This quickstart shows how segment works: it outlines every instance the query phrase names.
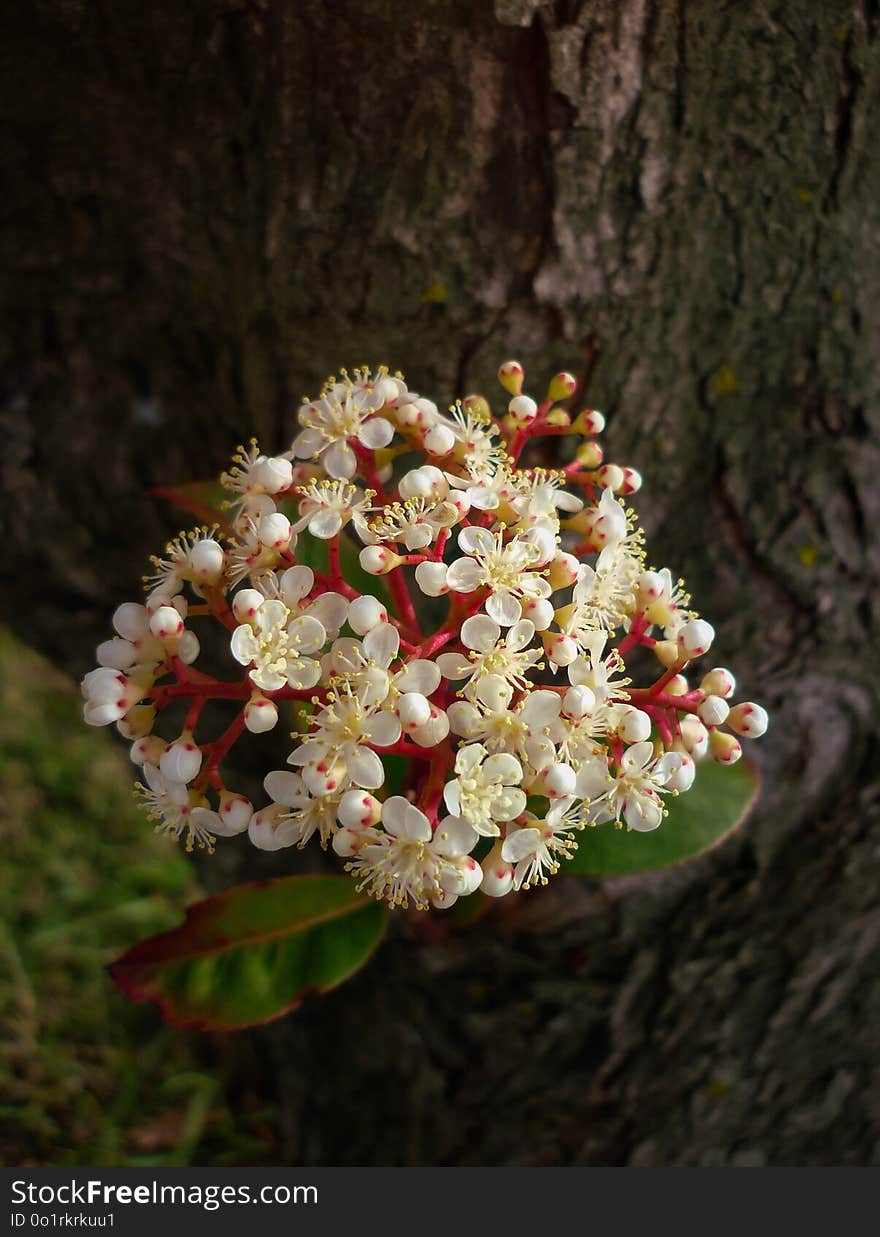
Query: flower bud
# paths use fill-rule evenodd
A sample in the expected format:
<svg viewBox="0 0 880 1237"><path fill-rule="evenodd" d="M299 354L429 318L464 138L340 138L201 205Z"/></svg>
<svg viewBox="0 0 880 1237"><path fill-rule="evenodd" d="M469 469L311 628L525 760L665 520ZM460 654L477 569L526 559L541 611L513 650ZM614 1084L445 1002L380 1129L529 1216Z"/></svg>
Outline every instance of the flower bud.
<svg viewBox="0 0 880 1237"><path fill-rule="evenodd" d="M237 621L241 624L247 623L254 618L258 609L265 600L264 595L254 588L245 588L236 593L232 602L232 610Z"/></svg>
<svg viewBox="0 0 880 1237"><path fill-rule="evenodd" d="M200 652L200 644L198 638L194 632L188 629L183 631L178 644L177 655L184 665L192 665L197 659Z"/></svg>
<svg viewBox="0 0 880 1237"><path fill-rule="evenodd" d="M541 633L541 637L547 657L554 666L565 667L572 664L578 656L578 647L573 638L563 633L546 631Z"/></svg>
<svg viewBox="0 0 880 1237"><path fill-rule="evenodd" d="M102 642L97 648L97 659L99 666L121 671L128 670L138 659L136 650L130 641L119 638L115 638Z"/></svg>
<svg viewBox="0 0 880 1237"><path fill-rule="evenodd" d="M253 807L249 800L243 796L227 790L223 790L220 796L220 800L216 817L219 824L214 821L212 831L217 836L229 837L235 836L243 832L249 827L253 814Z"/></svg>
<svg viewBox="0 0 880 1237"><path fill-rule="evenodd" d="M690 689L686 678L681 674L677 674L669 681L664 690L667 695L676 696L683 696L687 694Z"/></svg>
<svg viewBox="0 0 880 1237"><path fill-rule="evenodd" d="M360 789L353 789L343 795L337 807L337 817L341 826L347 830L360 830L375 826L381 818L382 803L368 792Z"/></svg>
<svg viewBox="0 0 880 1237"><path fill-rule="evenodd" d="M202 760L202 752L189 732L184 732L179 738L168 746L160 758L159 767L161 773L167 780L187 784L195 778L201 768Z"/></svg>
<svg viewBox="0 0 880 1237"><path fill-rule="evenodd" d="M727 721L731 728L741 735L751 738L758 738L766 732L769 721L768 713L763 707L753 702L744 702L737 705L730 711Z"/></svg>
<svg viewBox="0 0 880 1237"><path fill-rule="evenodd" d="M130 757L133 763L139 766L146 764L158 766L161 757L166 747L166 743L158 736L149 734L136 739L130 750Z"/></svg>
<svg viewBox="0 0 880 1237"><path fill-rule="evenodd" d="M517 361L512 360L504 362L499 368L498 379L502 386L513 396L517 396L521 393L524 377L523 366Z"/></svg>
<svg viewBox="0 0 880 1237"><path fill-rule="evenodd" d="M634 493L641 489L643 483L643 479L640 473L636 470L630 467L624 467L622 471L624 475L624 482L619 492L623 495L629 495Z"/></svg>
<svg viewBox="0 0 880 1237"><path fill-rule="evenodd" d="M650 738L652 725L650 716L639 709L630 707L625 712L617 728L618 734L625 743L632 744L645 741Z"/></svg>
<svg viewBox="0 0 880 1237"><path fill-rule="evenodd" d="M225 559L223 550L217 541L209 538L196 541L190 550L188 556L188 563L195 582L199 584L210 585L216 584L223 574Z"/></svg>
<svg viewBox="0 0 880 1237"><path fill-rule="evenodd" d="M735 737L725 731L714 729L709 732L709 749L714 762L725 764L734 764L739 760L742 754L741 746Z"/></svg>
<svg viewBox="0 0 880 1237"><path fill-rule="evenodd" d="M360 847L366 840L362 830L352 830L343 826L333 835L332 846L335 853L345 859L355 854Z"/></svg>
<svg viewBox="0 0 880 1237"><path fill-rule="evenodd" d="M256 460L249 473L249 479L255 488L258 487L267 494L276 494L291 487L293 477L293 469L292 462L282 457L269 457L261 456Z"/></svg>
<svg viewBox="0 0 880 1237"><path fill-rule="evenodd" d="M616 492L621 491L624 485L625 480L623 470L618 465L610 464L601 467L598 472L598 478L602 486Z"/></svg>
<svg viewBox="0 0 880 1237"><path fill-rule="evenodd" d="M513 867L502 858L502 852L503 841L499 840L484 859L481 864L482 878L479 888L485 894L491 897L502 897L511 891L514 876Z"/></svg>
<svg viewBox="0 0 880 1237"><path fill-rule="evenodd" d="M450 729L450 722L446 711L439 709L432 704L430 720L422 726L410 732L410 736L418 745L426 748L435 747L447 737Z"/></svg>
<svg viewBox="0 0 880 1237"><path fill-rule="evenodd" d="M594 470L600 466L604 457L604 452L602 447L597 443L592 441L583 444L576 450L576 460L587 470Z"/></svg>
<svg viewBox="0 0 880 1237"><path fill-rule="evenodd" d="M652 651L660 662L669 670L681 660L677 644L673 641L664 641L656 641Z"/></svg>
<svg viewBox="0 0 880 1237"><path fill-rule="evenodd" d="M145 606L130 601L119 606L114 613L112 619L113 627L122 638L133 642L140 640L148 633L148 614Z"/></svg>
<svg viewBox="0 0 880 1237"><path fill-rule="evenodd" d="M559 372L551 380L547 389L547 398L554 402L566 400L574 394L577 386L577 382L574 376L566 372Z"/></svg>
<svg viewBox="0 0 880 1237"><path fill-rule="evenodd" d="M278 720L278 709L274 702L260 695L254 695L249 701L244 710L244 720L247 730L252 733L264 733L274 728Z"/></svg>
<svg viewBox="0 0 880 1237"><path fill-rule="evenodd" d="M152 635L165 643L172 643L178 640L184 631L184 623L179 613L174 607L167 605L162 605L152 615L149 621L149 629Z"/></svg>
<svg viewBox="0 0 880 1237"><path fill-rule="evenodd" d="M359 557L360 564L364 571L372 575L386 575L404 561L401 557L386 547L379 545L370 545L361 550Z"/></svg>
<svg viewBox="0 0 880 1237"><path fill-rule="evenodd" d="M538 788L538 793L542 793L552 800L562 798L573 794L576 786L577 776L574 769L567 764L559 762L548 765L545 769L541 770L536 781Z"/></svg>
<svg viewBox="0 0 880 1237"><path fill-rule="evenodd" d="M717 726L722 724L727 718L730 709L725 700L718 696L709 695L699 706L698 713L702 721L708 726Z"/></svg>
<svg viewBox="0 0 880 1237"><path fill-rule="evenodd" d="M579 685L568 689L563 697L562 706L563 711L571 718L581 718L592 712L596 704L596 697L592 689L585 685Z"/></svg>
<svg viewBox="0 0 880 1237"><path fill-rule="evenodd" d="M416 582L423 593L428 596L435 597L450 592L446 582L447 568L444 563L422 562L417 565L415 573Z"/></svg>
<svg viewBox="0 0 880 1237"><path fill-rule="evenodd" d="M573 423L572 428L576 433L587 435L599 435L604 429L606 424L604 415L597 410L584 410L577 417Z"/></svg>
<svg viewBox="0 0 880 1237"><path fill-rule="evenodd" d="M700 683L700 690L707 695L719 696L724 699L729 699L735 691L735 679L729 670L722 668L714 668L705 675Z"/></svg>
<svg viewBox="0 0 880 1237"><path fill-rule="evenodd" d="M705 654L711 646L715 635L714 629L706 620L697 619L686 622L678 632L677 641L680 651L688 658L694 658Z"/></svg>
<svg viewBox="0 0 880 1237"><path fill-rule="evenodd" d="M366 594L353 600L350 604L348 614L348 622L352 629L359 635L365 635L380 623L387 622L388 615L386 607L374 596Z"/></svg>
<svg viewBox="0 0 880 1237"><path fill-rule="evenodd" d="M400 720L403 729L407 731L417 729L427 724L431 717L431 704L423 694L416 692L408 692L401 695L397 703L396 712Z"/></svg>
<svg viewBox="0 0 880 1237"><path fill-rule="evenodd" d="M441 470L434 465L423 465L404 474L399 483L399 492L402 499L421 498L431 498L438 500L445 497L449 490L449 483Z"/></svg>
<svg viewBox="0 0 880 1237"><path fill-rule="evenodd" d="M554 610L551 602L545 598L524 598L521 602L522 618L530 620L537 631L545 631L554 620Z"/></svg>
<svg viewBox="0 0 880 1237"><path fill-rule="evenodd" d="M442 423L438 423L426 432L424 436L424 447L432 455L441 457L450 454L455 447L456 439L452 430Z"/></svg>
<svg viewBox="0 0 880 1237"><path fill-rule="evenodd" d="M574 584L577 578L579 565L578 561L572 554L558 551L549 566L547 573L547 579L554 591L568 587Z"/></svg>
<svg viewBox="0 0 880 1237"><path fill-rule="evenodd" d="M546 416L546 425L561 428L571 426L571 417L565 409L557 407L552 409Z"/></svg>
<svg viewBox="0 0 880 1237"><path fill-rule="evenodd" d="M290 542L292 532L289 519L282 512L275 512L262 516L257 523L257 535L260 543L269 549L280 550L287 548Z"/></svg>
<svg viewBox="0 0 880 1237"><path fill-rule="evenodd" d="M663 596L665 592L665 582L659 572L645 571L640 574L636 581L636 595L638 606L645 609Z"/></svg>
<svg viewBox="0 0 880 1237"><path fill-rule="evenodd" d="M680 728L682 744L687 752L697 759L705 755L708 749L708 732L700 719L695 715L690 715L680 720Z"/></svg>
<svg viewBox="0 0 880 1237"><path fill-rule="evenodd" d="M521 426L529 424L536 419L538 410L537 403L529 396L519 395L511 399L508 405L508 414L515 423Z"/></svg>

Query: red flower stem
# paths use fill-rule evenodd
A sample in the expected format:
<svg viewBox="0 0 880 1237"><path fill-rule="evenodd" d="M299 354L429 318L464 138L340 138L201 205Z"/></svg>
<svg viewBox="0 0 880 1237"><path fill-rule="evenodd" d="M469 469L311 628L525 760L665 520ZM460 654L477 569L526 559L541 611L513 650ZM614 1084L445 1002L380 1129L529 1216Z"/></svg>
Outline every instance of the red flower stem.
<svg viewBox="0 0 880 1237"><path fill-rule="evenodd" d="M191 704L187 712L183 727L184 731L193 732L198 721L199 716L206 702L206 696L200 696L193 699Z"/></svg>
<svg viewBox="0 0 880 1237"><path fill-rule="evenodd" d="M229 630L234 631L239 625L231 611L223 594L217 588L205 589L205 595L210 613L220 620Z"/></svg>
<svg viewBox="0 0 880 1237"><path fill-rule="evenodd" d="M388 755L402 755L426 761L432 761L434 753L434 748L423 748L402 738L392 745L376 749L379 756Z"/></svg>
<svg viewBox="0 0 880 1237"><path fill-rule="evenodd" d="M618 653L622 657L634 647L641 643L645 631L648 625L645 613L641 612L634 616L630 631L620 642L618 648Z"/></svg>
<svg viewBox="0 0 880 1237"><path fill-rule="evenodd" d="M443 795L447 774L452 767L450 743L448 739L432 754L428 778L421 795L419 806L435 828L438 823L438 811Z"/></svg>
<svg viewBox="0 0 880 1237"><path fill-rule="evenodd" d="M403 573L399 568L395 568L387 577L392 597L400 619L408 630L408 634L414 634L420 641L424 636L420 629L408 585Z"/></svg>
<svg viewBox="0 0 880 1237"><path fill-rule="evenodd" d="M341 570L340 557L340 547L339 536L338 534L328 540L328 566L330 581L333 591L341 591L340 586L344 583Z"/></svg>
<svg viewBox="0 0 880 1237"><path fill-rule="evenodd" d="M355 440L349 443L354 449L360 465L360 471L370 487L376 491L376 497L380 505L387 505L389 500L379 476L375 461L375 453Z"/></svg>
<svg viewBox="0 0 880 1237"><path fill-rule="evenodd" d="M223 759L245 729L245 715L243 709L227 729L215 743L211 745L210 754L206 763L194 784L194 789L201 789L217 770Z"/></svg>
<svg viewBox="0 0 880 1237"><path fill-rule="evenodd" d="M545 431L544 426L545 419L553 404L553 400L547 399L539 405L536 418L528 425L524 426L515 432L508 445L508 450L516 465L527 440L534 436L542 436Z"/></svg>

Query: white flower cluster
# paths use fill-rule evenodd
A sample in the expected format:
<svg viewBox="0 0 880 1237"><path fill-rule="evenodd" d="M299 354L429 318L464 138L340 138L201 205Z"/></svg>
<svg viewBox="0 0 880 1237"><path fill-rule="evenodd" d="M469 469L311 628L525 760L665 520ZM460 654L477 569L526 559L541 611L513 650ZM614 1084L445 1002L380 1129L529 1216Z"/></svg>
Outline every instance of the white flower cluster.
<svg viewBox="0 0 880 1237"><path fill-rule="evenodd" d="M542 404L522 393L523 368L508 361L498 375L510 398L500 420L477 395L443 412L384 369L343 374L298 410L299 430L287 454L266 457L254 444L240 449L223 481L230 499L216 526L180 535L154 563L145 604L125 603L113 615L117 636L98 647L98 667L82 680L86 722L118 725L144 775L138 791L160 830L202 847L247 830L253 844L266 850L305 845L314 835L343 858L362 888L396 906L445 907L477 889L494 896L544 883L576 849L580 830L609 822L642 832L662 824L664 797L688 790L702 757L731 764L742 754L737 735L759 736L767 726L767 713L751 701L730 708L735 679L726 669L712 669L693 687L682 671L711 647L714 629L690 610L688 595L667 569L646 570L642 533L621 498L640 488L636 471L602 461L599 412L569 413L575 379L557 374ZM222 762L241 735L272 730L285 708L295 726L288 770L271 771L264 780L269 802L258 809L226 785ZM236 677L218 679L195 668L200 646L191 622L224 624ZM559 435L583 439L569 464L559 470L519 465L522 452ZM205 706L216 699L237 704L235 720L218 737L195 739ZM636 649L648 649L660 664L653 683L633 688L625 660ZM156 733L165 708L181 700L186 710L180 734Z"/></svg>

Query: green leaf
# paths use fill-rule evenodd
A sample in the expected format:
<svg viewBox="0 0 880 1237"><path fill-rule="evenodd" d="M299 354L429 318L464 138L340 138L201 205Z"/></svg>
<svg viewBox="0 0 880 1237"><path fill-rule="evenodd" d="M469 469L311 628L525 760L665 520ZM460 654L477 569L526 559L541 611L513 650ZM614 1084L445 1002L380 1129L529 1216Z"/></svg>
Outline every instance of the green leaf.
<svg viewBox="0 0 880 1237"><path fill-rule="evenodd" d="M227 495L219 481L203 481L183 484L171 487L154 488L151 493L172 503L191 514L204 523L218 525L226 531L229 526L229 519L222 507Z"/></svg>
<svg viewBox="0 0 880 1237"><path fill-rule="evenodd" d="M340 876L298 876L239 886L191 906L181 927L140 943L109 966L111 976L131 1000L156 1002L165 1021L177 1026L228 1031L271 1020L296 1007L308 991L324 992L340 984L365 964L383 937L388 913L384 906L359 894L351 878Z"/></svg>
<svg viewBox="0 0 880 1237"><path fill-rule="evenodd" d="M587 829L577 835L578 847L571 860L562 867L563 872L603 876L626 874L667 867L694 857L717 845L745 821L758 796L759 780L756 768L745 760L729 767L707 762L698 766L696 779L690 790L678 796L663 796L668 814L657 829L644 833L615 828L611 822Z"/></svg>

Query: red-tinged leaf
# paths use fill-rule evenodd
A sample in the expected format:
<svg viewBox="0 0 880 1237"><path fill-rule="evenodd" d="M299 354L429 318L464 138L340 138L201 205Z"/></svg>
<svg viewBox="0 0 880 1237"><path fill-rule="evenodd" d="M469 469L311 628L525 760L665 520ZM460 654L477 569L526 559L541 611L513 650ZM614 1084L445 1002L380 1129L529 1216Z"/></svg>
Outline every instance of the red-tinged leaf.
<svg viewBox="0 0 880 1237"><path fill-rule="evenodd" d="M296 1007L308 991L324 992L342 983L365 964L383 937L387 919L386 907L359 894L352 879L342 876L297 876L239 886L191 906L181 927L138 944L108 967L113 979L131 1000L156 1002L165 1020L173 1025L207 1030L228 1031L268 1021Z"/></svg>
<svg viewBox="0 0 880 1237"><path fill-rule="evenodd" d="M615 828L610 822L577 833L578 847L571 860L563 865L561 871L599 876L629 874L666 867L683 862L717 846L746 820L757 798L760 785L757 769L749 762L743 760L729 767L709 762L698 764L696 779L690 790L678 796L663 796L668 814L657 829L644 833Z"/></svg>
<svg viewBox="0 0 880 1237"><path fill-rule="evenodd" d="M218 524L225 532L229 527L229 519L222 507L226 497L226 492L218 481L202 481L153 489L151 493L170 502L193 515L202 522L209 525Z"/></svg>

